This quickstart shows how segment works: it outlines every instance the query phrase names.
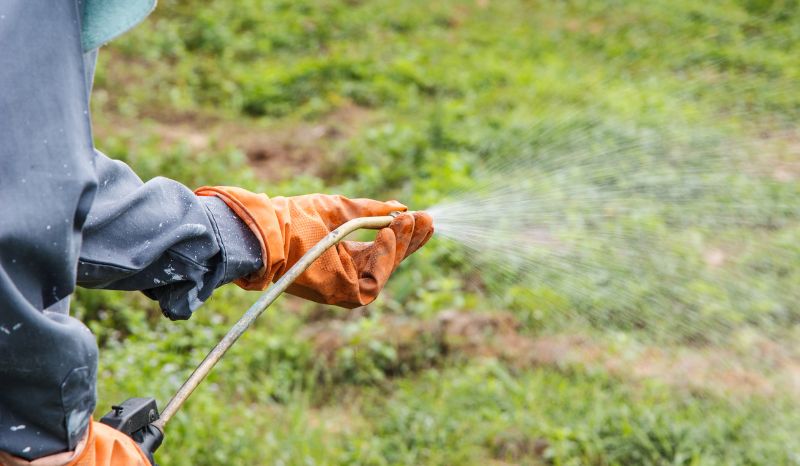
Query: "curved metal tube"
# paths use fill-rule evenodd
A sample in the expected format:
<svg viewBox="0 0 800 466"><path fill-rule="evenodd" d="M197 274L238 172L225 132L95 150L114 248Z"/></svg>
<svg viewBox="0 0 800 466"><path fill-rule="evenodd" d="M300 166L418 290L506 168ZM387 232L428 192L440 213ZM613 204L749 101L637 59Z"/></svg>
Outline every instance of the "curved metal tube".
<svg viewBox="0 0 800 466"><path fill-rule="evenodd" d="M267 290L256 301L208 354L165 407L158 420L151 423L163 432L165 426L195 389L227 351L237 340L295 279L300 275L320 256L329 248L336 244L349 234L360 229L377 229L387 227L394 218L395 214L386 216L357 218L349 221L332 231L310 249L278 280Z"/></svg>

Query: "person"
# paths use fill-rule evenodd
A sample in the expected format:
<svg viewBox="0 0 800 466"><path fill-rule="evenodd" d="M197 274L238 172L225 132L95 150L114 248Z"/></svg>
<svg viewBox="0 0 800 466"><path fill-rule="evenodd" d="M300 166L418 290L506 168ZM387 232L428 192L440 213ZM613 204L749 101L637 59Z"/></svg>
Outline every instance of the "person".
<svg viewBox="0 0 800 466"><path fill-rule="evenodd" d="M105 156L93 146L89 101L98 47L144 19L154 7L155 0L1 0L0 5L0 259L0 465L145 465L149 460L129 437L91 419L95 408L98 349L93 335L81 322L69 316L69 300L75 286L140 291L157 301L168 319L187 319L221 285L233 282L246 289L261 290L279 277L318 239L348 219L407 210L403 204L316 194L294 197L271 197L232 186L202 187L194 191L166 177L142 182L128 166ZM369 243L344 242L329 250L294 283L288 292L316 301L347 307L362 306L374 300L399 262L427 242L433 231L431 218L422 212L400 214Z"/></svg>

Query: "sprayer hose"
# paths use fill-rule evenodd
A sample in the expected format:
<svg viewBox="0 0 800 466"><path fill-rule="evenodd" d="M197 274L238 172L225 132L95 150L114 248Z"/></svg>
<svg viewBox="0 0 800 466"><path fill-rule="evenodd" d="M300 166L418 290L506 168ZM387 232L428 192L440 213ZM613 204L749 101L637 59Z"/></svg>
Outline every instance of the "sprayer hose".
<svg viewBox="0 0 800 466"><path fill-rule="evenodd" d="M349 234L360 229L377 229L386 227L393 221L394 215L385 216L357 218L349 221L329 233L308 251L278 280L267 290L256 301L208 354L165 407L158 420L152 423L163 432L165 426L195 389L234 343L277 298L298 277L320 256L329 248L336 244Z"/></svg>

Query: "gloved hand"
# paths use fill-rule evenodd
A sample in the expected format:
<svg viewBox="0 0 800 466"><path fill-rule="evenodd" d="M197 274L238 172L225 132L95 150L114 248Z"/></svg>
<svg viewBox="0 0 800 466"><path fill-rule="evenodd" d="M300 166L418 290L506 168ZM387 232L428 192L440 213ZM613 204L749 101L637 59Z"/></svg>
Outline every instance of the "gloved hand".
<svg viewBox="0 0 800 466"><path fill-rule="evenodd" d="M406 211L407 207L395 201L381 202L368 199L348 199L344 197L316 194L293 197L275 197L270 199L264 194L256 194L237 187L202 187L195 191L198 196L218 196L249 226L261 243L264 264L261 271L235 281L240 287L250 290L262 290L279 278L309 249L331 231L347 221L358 217L387 215L394 211ZM288 288L287 292L313 301L350 308L366 305L376 298L391 274L402 260L426 243L433 232L432 218L424 212L400 215L386 228L380 230L373 242L344 241L329 249L318 259Z"/></svg>

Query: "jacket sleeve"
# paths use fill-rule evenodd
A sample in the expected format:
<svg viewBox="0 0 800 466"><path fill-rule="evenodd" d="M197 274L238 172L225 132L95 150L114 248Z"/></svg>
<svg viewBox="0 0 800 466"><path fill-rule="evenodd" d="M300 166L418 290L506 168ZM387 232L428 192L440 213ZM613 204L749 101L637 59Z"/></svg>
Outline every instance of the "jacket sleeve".
<svg viewBox="0 0 800 466"><path fill-rule="evenodd" d="M220 199L196 196L185 186L173 180L159 177L143 183L126 164L112 160L98 152L95 160L98 183L97 193L83 230L83 241L78 268L78 284L85 287L126 290L141 290L148 296L159 301L163 314L172 319L187 319L212 293L215 288L259 269L262 263L259 242L243 222Z"/></svg>

